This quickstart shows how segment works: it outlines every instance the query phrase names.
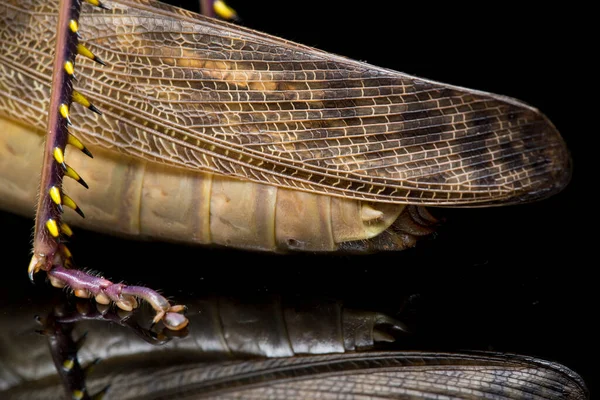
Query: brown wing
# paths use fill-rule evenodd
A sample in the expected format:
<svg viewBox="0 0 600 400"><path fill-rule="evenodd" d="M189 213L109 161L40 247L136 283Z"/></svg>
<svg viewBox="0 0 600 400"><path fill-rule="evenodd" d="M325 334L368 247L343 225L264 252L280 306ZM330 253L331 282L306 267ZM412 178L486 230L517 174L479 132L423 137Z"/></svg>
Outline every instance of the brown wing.
<svg viewBox="0 0 600 400"><path fill-rule="evenodd" d="M77 117L79 133L86 141L129 154L190 169L209 171L255 181L331 195L385 202L463 206L502 204L529 201L551 195L564 187L570 178L569 155L556 128L536 110L513 99L437 83L336 56L284 40L199 16L164 4L142 0L111 1L111 12L84 7L80 24L88 47L107 61L109 67L98 67L83 59L76 68L84 78L77 87L105 112L102 117ZM8 54L47 89L50 84L51 53L47 38L53 28L52 5L26 6L32 2L13 1L12 8L21 10L15 17L38 19L36 29L16 32L17 50Z"/></svg>

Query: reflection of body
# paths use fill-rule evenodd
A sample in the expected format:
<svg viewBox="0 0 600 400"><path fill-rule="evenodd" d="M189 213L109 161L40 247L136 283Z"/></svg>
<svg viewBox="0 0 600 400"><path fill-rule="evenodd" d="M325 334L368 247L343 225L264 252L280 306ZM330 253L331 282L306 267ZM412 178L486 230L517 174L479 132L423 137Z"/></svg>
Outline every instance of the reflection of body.
<svg viewBox="0 0 600 400"><path fill-rule="evenodd" d="M182 398L186 395L210 398L220 398L239 395L257 398L308 398L319 393L357 395L403 396L411 394L420 398L433 390L442 395L451 396L469 390L477 395L519 396L531 392L553 400L556 389L571 395L565 398L581 399L585 397L584 385L578 376L560 365L525 357L491 354L476 354L373 352L368 350L383 349L406 331L402 323L382 313L346 309L341 302L324 300L292 301L278 297L245 298L217 297L191 302L188 314L190 322L188 335L169 340L164 333L141 329L135 321L148 319L141 315L119 315L112 310L86 302L58 307L44 318L43 332L47 338L33 333L33 314L40 309L2 312L0 316L7 319L0 325L11 330L0 335L6 342L0 342L2 369L0 396L10 398L58 398L63 389L53 378L56 365L68 393L86 393L81 365L95 365L98 358L103 360L85 379L93 394L110 384L109 398ZM106 323L107 319L119 323L122 327ZM85 341L73 341L85 335Z"/></svg>
<svg viewBox="0 0 600 400"><path fill-rule="evenodd" d="M102 312L95 310L96 306L87 302L80 302L76 311L65 312L66 306L61 306L61 311L49 312L51 321L70 327L69 332L73 331L73 340L86 334L85 344L78 353L78 359L84 365L98 358L126 363L126 358L143 354L145 359L164 362L169 358L174 364L182 358L197 360L224 360L253 357L288 357L300 354L327 354L373 349L377 343L393 342L406 329L401 322L381 313L343 308L343 303L335 301L284 302L278 297L268 297L236 299L229 297L195 299L189 302L188 314L190 322L185 336L172 340L164 334L169 331L155 332L140 328L136 322L144 319L143 310L134 316L123 319L113 311L103 307ZM0 318L7 319L0 325L7 330L0 338L7 341L1 347L0 359L9 360L2 370L6 373L0 388L40 379L52 374L50 354L46 352L46 341L38 335L34 335L33 314L41 314L39 309L20 309L18 315L14 315L14 310L0 314ZM121 323L134 329L118 328L104 321ZM20 376L20 380L12 381L11 377ZM51 335L56 329L44 330ZM24 330L33 333L22 336Z"/></svg>

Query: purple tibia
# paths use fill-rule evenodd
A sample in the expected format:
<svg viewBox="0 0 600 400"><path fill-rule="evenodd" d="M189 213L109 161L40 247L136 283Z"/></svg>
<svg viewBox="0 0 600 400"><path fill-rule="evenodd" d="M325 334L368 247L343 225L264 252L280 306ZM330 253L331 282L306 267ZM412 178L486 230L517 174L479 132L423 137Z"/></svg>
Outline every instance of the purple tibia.
<svg viewBox="0 0 600 400"><path fill-rule="evenodd" d="M215 16L214 10L213 6L214 0L200 0L200 8L201 14L210 17L214 18Z"/></svg>
<svg viewBox="0 0 600 400"><path fill-rule="evenodd" d="M182 315L184 306L171 306L167 300L156 292L147 288L113 283L108 280L76 270L63 268L72 265L70 253L61 242L62 220L62 182L67 166L64 160L65 150L69 136L68 127L71 123L69 113L73 92L73 73L78 42L78 31L71 26L72 21L77 22L80 14L81 0L60 0L50 103L48 109L48 121L43 166L41 176L40 193L36 216L33 254L28 269L30 280L39 269L46 271L53 285L59 287L70 286L78 297L95 297L96 301L102 304L114 303L123 310L130 311L138 306L136 298L144 299L150 303L157 313L153 323L163 320L166 327L175 330L183 329L189 321ZM100 3L100 8L107 8ZM81 210L75 209L83 216ZM84 146L83 151L89 154Z"/></svg>
<svg viewBox="0 0 600 400"><path fill-rule="evenodd" d="M64 153L68 138L67 119L61 115L59 109L62 104L70 106L73 88L72 83L72 76L65 72L64 66L67 61L73 62L78 41L76 35L71 32L68 24L70 20L78 20L80 12L80 5L78 1L63 0L61 3L55 50L56 50L53 71L51 98L48 113L48 122L40 189L40 195L36 215L36 223L34 237L34 254L40 261L36 269L49 269L54 261L54 256L59 250L57 238L51 236L46 228L46 222L50 219L54 219L60 226L61 210L52 201L48 193L51 187L61 188L65 165L59 164L54 157L54 149L58 148Z"/></svg>
<svg viewBox="0 0 600 400"><path fill-rule="evenodd" d="M179 330L185 328L190 321L182 314L186 307L177 305L171 306L168 300L152 289L139 286L130 286L120 283L114 283L104 278L92 275L80 270L68 269L61 266L56 266L47 272L49 277L55 286L61 284L69 286L80 297L89 297L94 296L99 303L106 304L110 301L114 302L119 308L129 311L137 307L136 297L147 301L157 313L152 323L156 323L162 320L166 327L173 330Z"/></svg>

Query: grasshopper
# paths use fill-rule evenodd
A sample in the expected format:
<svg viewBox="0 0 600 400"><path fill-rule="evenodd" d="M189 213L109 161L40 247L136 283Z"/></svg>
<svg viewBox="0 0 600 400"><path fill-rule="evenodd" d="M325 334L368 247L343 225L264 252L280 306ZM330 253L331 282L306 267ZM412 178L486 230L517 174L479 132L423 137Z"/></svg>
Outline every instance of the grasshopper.
<svg viewBox="0 0 600 400"><path fill-rule="evenodd" d="M108 8L101 3L13 1L0 1L0 35L3 45L0 66L3 163L17 174L3 174L5 207L25 212L39 189L33 256L28 272L47 271L53 286L73 288L76 295L132 310L140 297L149 301L157 311L155 319L177 330L187 324L182 306L173 306L151 289L119 284L72 269L71 253L63 240L71 234L72 216L62 213L64 206L84 215L74 198L87 208L82 226L113 233L268 251L398 250L413 246L417 237L431 232L435 221L425 210L425 206L470 207L517 204L543 199L563 189L570 179L570 157L561 136L549 120L536 109L511 98L430 81L331 54L152 1L144 0L113 0ZM42 165L42 184L23 184L36 179L34 165ZM63 176L73 178L81 188L62 183ZM48 132L42 157L39 133ZM65 154L66 145L83 151L79 154Z"/></svg>

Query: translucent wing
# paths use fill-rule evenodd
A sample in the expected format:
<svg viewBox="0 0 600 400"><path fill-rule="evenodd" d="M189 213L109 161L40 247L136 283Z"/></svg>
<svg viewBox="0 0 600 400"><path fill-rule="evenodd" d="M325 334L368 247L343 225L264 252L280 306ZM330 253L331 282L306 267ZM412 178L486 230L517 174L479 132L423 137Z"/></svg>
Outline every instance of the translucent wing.
<svg viewBox="0 0 600 400"><path fill-rule="evenodd" d="M431 353L383 353L346 354L241 362L211 366L183 366L173 369L163 376L178 376L177 385L165 384L165 380L146 378L144 389L155 398L276 399L474 399L587 399L586 387L578 376L561 365L527 357L489 354L479 355ZM133 398L143 398L144 393L137 392Z"/></svg>
<svg viewBox="0 0 600 400"><path fill-rule="evenodd" d="M145 0L111 0L111 11L84 9L81 22L86 45L107 62L109 67L99 67L83 60L77 68L85 78L78 87L105 113L102 117L85 116L86 122L78 124L79 136L94 144L118 150L129 155L191 169L207 171L307 191L382 202L466 206L514 203L534 200L558 192L570 178L569 155L556 128L536 110L513 99L437 83L340 57L284 40L199 16L170 6ZM40 19L34 30L14 30L10 40L18 46L4 56L23 66L27 74L42 82L34 88L13 88L14 95L37 93L43 112L42 95L50 86L51 51L49 41L55 5L36 5L14 0L15 20L34 27L26 18Z"/></svg>
<svg viewBox="0 0 600 400"><path fill-rule="evenodd" d="M225 362L193 362L170 366L139 363L139 359L120 359L102 374L95 371L87 378L88 388L93 393L109 384L107 397L121 399L348 399L488 399L492 400L525 399L582 400L588 398L588 392L580 377L562 365L525 356L492 354L465 354L410 352L381 352L377 353L342 354ZM63 388L59 385L28 385L13 388L6 394L11 398L41 399L62 397Z"/></svg>

